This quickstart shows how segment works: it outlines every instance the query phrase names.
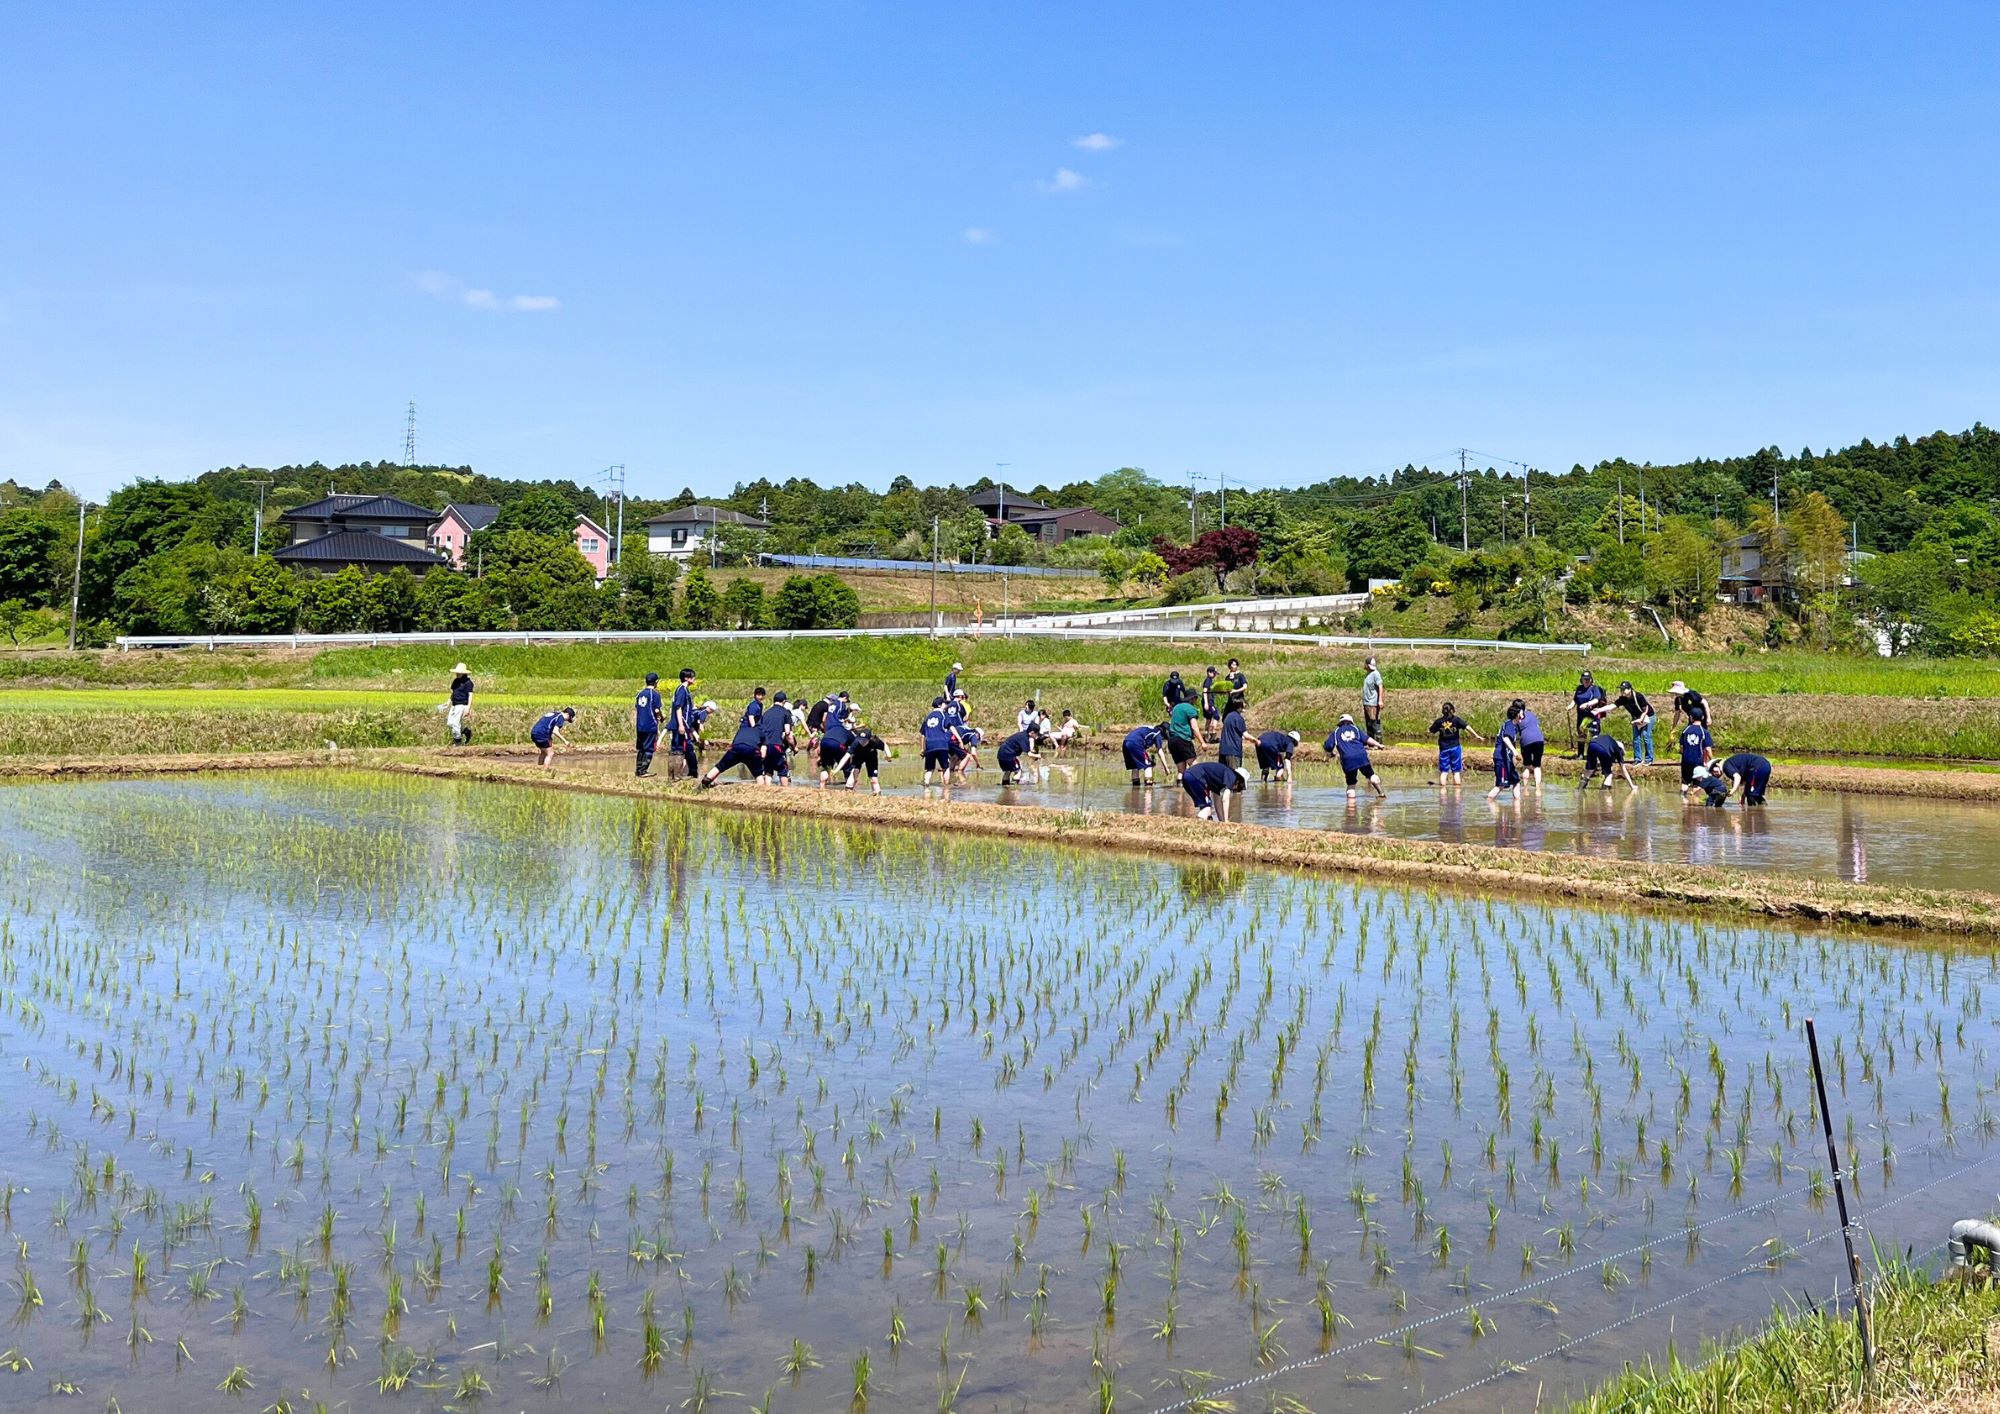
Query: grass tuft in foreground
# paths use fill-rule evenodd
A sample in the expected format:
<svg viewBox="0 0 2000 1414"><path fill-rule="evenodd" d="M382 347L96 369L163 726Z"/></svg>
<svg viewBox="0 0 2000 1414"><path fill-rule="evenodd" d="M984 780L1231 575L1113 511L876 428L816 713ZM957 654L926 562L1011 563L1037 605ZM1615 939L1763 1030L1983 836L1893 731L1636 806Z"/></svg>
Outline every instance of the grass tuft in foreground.
<svg viewBox="0 0 2000 1414"><path fill-rule="evenodd" d="M2000 1369L1987 1356L1988 1328L2000 1319L2000 1285L1985 1277L1937 1279L1913 1266L1891 1262L1872 1279L1876 1376L1874 1390L1864 1392L1858 1339L1850 1307L1780 1315L1766 1332L1733 1347L1706 1347L1698 1363L1684 1364L1676 1357L1634 1368L1590 1398L1571 1405L1567 1414L1811 1414L1821 1410L1921 1408L1940 1410L1986 1408L1978 1399L2000 1388Z"/></svg>

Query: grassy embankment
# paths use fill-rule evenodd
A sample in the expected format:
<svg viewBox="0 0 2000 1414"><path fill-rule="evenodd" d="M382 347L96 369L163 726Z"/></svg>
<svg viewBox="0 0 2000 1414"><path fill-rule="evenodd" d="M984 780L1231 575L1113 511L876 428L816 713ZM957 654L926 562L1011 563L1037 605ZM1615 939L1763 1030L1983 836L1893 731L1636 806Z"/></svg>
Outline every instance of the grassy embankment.
<svg viewBox="0 0 2000 1414"><path fill-rule="evenodd" d="M1987 1281L1934 1280L1924 1272L1892 1265L1872 1282L1877 1365L1875 1388L1863 1394L1857 1333L1848 1311L1781 1314L1768 1329L1734 1347L1707 1349L1692 1363L1673 1358L1635 1368L1591 1397L1570 1406L1568 1414L1836 1414L1867 1409L1886 1414L1988 1414L2000 1406L2000 1369L1989 1358L1994 1323L2000 1322L2000 1289Z"/></svg>
<svg viewBox="0 0 2000 1414"><path fill-rule="evenodd" d="M967 663L964 682L988 720L1007 722L1028 695L1103 728L1158 718L1160 680L1172 665L1196 681L1202 666L1236 652L1251 680L1253 728L1294 727L1314 742L1357 702L1362 650L1330 647L1110 640L981 639L907 639L533 646L402 647L285 651L0 655L0 755L82 755L312 749L332 740L344 747L435 743L443 733L439 704L454 659L465 657L479 680L483 740L516 740L534 713L564 702L580 707L577 740L614 740L626 734L631 694L649 668L670 678L684 662L702 669L701 690L731 714L755 684L811 695L844 686L892 738L908 734L954 657ZM2000 761L2000 674L1982 663L1773 655L1591 659L1601 682L1630 677L1664 706L1666 682L1681 675L1704 689L1714 705L1722 746L1755 748L1778 757L1846 756L1914 761ZM1491 736L1508 699L1526 695L1560 738L1579 660L1532 653L1384 652L1390 742L1417 746L1441 701L1450 697L1478 731Z"/></svg>

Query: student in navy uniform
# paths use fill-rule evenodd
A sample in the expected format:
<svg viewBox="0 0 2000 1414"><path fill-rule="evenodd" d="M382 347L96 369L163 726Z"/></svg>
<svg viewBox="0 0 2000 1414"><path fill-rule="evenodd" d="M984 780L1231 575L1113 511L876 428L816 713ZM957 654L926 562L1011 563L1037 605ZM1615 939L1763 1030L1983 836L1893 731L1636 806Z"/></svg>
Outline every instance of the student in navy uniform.
<svg viewBox="0 0 2000 1414"><path fill-rule="evenodd" d="M1161 694L1164 705L1169 711L1187 699L1188 693L1178 670L1171 670L1167 679L1163 685Z"/></svg>
<svg viewBox="0 0 2000 1414"><path fill-rule="evenodd" d="M1232 692L1227 698L1226 709L1221 721L1218 749L1218 758L1222 764L1240 772L1242 767L1247 726L1244 714L1245 701L1241 694Z"/></svg>
<svg viewBox="0 0 2000 1414"><path fill-rule="evenodd" d="M1018 783L1023 756L1039 761L1040 732L1032 726L1019 731L1003 740L998 749L996 758L1001 774L1001 785Z"/></svg>
<svg viewBox="0 0 2000 1414"><path fill-rule="evenodd" d="M1597 708L1608 699L1605 690L1594 682L1594 674L1589 670L1583 670L1580 675L1578 684L1573 694L1574 719L1573 732L1577 742L1577 755L1582 757L1589 734L1588 726L1597 720Z"/></svg>
<svg viewBox="0 0 2000 1414"><path fill-rule="evenodd" d="M1514 725L1514 763L1522 779L1531 782L1537 789L1541 787L1546 738L1537 713L1522 699L1517 698L1511 706L1509 719Z"/></svg>
<svg viewBox="0 0 2000 1414"><path fill-rule="evenodd" d="M778 690L760 720L760 736L763 748L764 769L760 781L788 786L790 782L788 751L794 743L792 732L793 718L786 690Z"/></svg>
<svg viewBox="0 0 2000 1414"><path fill-rule="evenodd" d="M829 693L815 701L804 717L808 744L816 747L820 742L828 716L841 711L841 699L837 693Z"/></svg>
<svg viewBox="0 0 2000 1414"><path fill-rule="evenodd" d="M1337 756L1344 773L1349 800L1355 798L1358 779L1366 778L1378 797L1386 796L1368 754L1369 745L1381 745L1355 725L1351 714L1343 714L1336 728L1324 741L1324 748L1329 754Z"/></svg>
<svg viewBox="0 0 2000 1414"><path fill-rule="evenodd" d="M1202 717L1205 722L1220 720L1221 714L1217 709L1216 692L1217 669L1213 665L1206 667L1204 678L1198 694Z"/></svg>
<svg viewBox="0 0 2000 1414"><path fill-rule="evenodd" d="M983 732L966 724L958 725L958 740L949 753L952 772L964 783L970 769L979 768L980 764L977 758L977 751L983 743Z"/></svg>
<svg viewBox="0 0 2000 1414"><path fill-rule="evenodd" d="M1495 800L1504 791L1512 791L1522 784L1522 770L1523 750L1520 738L1525 707L1518 701L1507 708L1506 719L1496 737L1492 756L1495 784L1487 793L1488 801Z"/></svg>
<svg viewBox="0 0 2000 1414"><path fill-rule="evenodd" d="M1744 806L1760 806L1764 804L1772 769L1768 759L1757 753L1735 753L1720 764L1698 770L1692 787L1705 791L1708 805L1722 807L1737 789L1742 789Z"/></svg>
<svg viewBox="0 0 2000 1414"><path fill-rule="evenodd" d="M1280 780L1289 780L1294 756L1301 739L1298 732L1267 731L1259 736L1256 743L1256 756L1263 782L1268 783L1274 776Z"/></svg>
<svg viewBox="0 0 2000 1414"><path fill-rule="evenodd" d="M718 761L701 779L702 788L711 788L724 771L737 766L746 766L750 771L753 779L761 782L764 763L761 720L765 713L765 687L757 686L744 709L730 746Z"/></svg>
<svg viewBox="0 0 2000 1414"><path fill-rule="evenodd" d="M1683 793L1694 780L1695 769L1706 764L1712 755L1712 736L1704 723L1692 721L1679 730L1680 770Z"/></svg>
<svg viewBox="0 0 2000 1414"><path fill-rule="evenodd" d="M669 708L668 728L670 749L679 756L689 779L699 777L698 724L696 720L696 707L692 695L696 680L694 670L688 666L680 670L677 684Z"/></svg>
<svg viewBox="0 0 2000 1414"><path fill-rule="evenodd" d="M1198 818L1228 822L1229 796L1247 790L1247 782L1241 772L1218 761L1201 763L1189 768L1181 777L1182 787L1197 810Z"/></svg>
<svg viewBox="0 0 2000 1414"><path fill-rule="evenodd" d="M1625 747L1615 736L1601 733L1590 740L1586 747L1585 770L1581 788L1588 789L1594 779L1601 774L1603 789L1612 788L1614 774L1622 773L1628 786L1636 786L1629 768L1625 761Z"/></svg>
<svg viewBox="0 0 2000 1414"><path fill-rule="evenodd" d="M856 721L845 749L835 768L840 771L849 790L855 789L857 770L865 771L875 795L882 794L879 780L880 758L884 748L880 738L864 725Z"/></svg>
<svg viewBox="0 0 2000 1414"><path fill-rule="evenodd" d="M1432 723L1428 731L1438 739L1438 787L1444 787L1447 776L1454 777L1452 784L1462 784L1463 770L1462 736L1468 734L1476 740L1485 740L1456 713L1454 704L1448 701L1442 704L1440 714Z"/></svg>
<svg viewBox="0 0 2000 1414"><path fill-rule="evenodd" d="M1232 657L1227 661L1226 680L1231 691L1241 694L1247 694L1247 679L1240 669L1239 661Z"/></svg>
<svg viewBox="0 0 2000 1414"><path fill-rule="evenodd" d="M831 775L852 744L853 732L848 720L848 707L837 699L826 705L819 727L817 753L821 789L827 788Z"/></svg>
<svg viewBox="0 0 2000 1414"><path fill-rule="evenodd" d="M647 672L644 685L635 698L635 777L644 777L649 774L651 764L658 747L663 706L657 685L659 678L658 672Z"/></svg>
<svg viewBox="0 0 2000 1414"><path fill-rule="evenodd" d="M1623 681L1613 705L1625 708L1631 718L1632 756L1634 764L1649 765L1654 763L1653 729L1656 715L1646 695L1636 689L1630 681Z"/></svg>
<svg viewBox="0 0 2000 1414"><path fill-rule="evenodd" d="M569 744L562 728L576 720L576 710L572 707L562 707L543 715L531 726L530 739L539 749L538 765L549 766L557 749L567 749Z"/></svg>
<svg viewBox="0 0 2000 1414"><path fill-rule="evenodd" d="M958 676L963 670L963 663L955 661L944 677L944 698L948 701L954 698L958 692Z"/></svg>
<svg viewBox="0 0 2000 1414"><path fill-rule="evenodd" d="M1130 774L1130 784L1135 788L1143 785L1149 789L1154 783L1153 774L1156 758L1164 744L1164 728L1159 726L1138 726L1128 732L1121 743L1124 766Z"/></svg>
<svg viewBox="0 0 2000 1414"><path fill-rule="evenodd" d="M952 768L952 751L959 741L958 719L946 697L935 698L930 711L924 718L921 725L923 753L923 786L930 787L933 771L939 774L941 784L948 784Z"/></svg>

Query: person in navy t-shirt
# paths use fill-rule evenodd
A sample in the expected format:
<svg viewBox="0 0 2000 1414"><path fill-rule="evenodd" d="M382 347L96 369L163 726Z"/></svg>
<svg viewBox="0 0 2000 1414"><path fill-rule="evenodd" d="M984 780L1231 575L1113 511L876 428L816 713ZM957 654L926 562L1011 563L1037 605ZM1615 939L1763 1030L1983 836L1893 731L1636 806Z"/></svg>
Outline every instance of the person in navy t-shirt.
<svg viewBox="0 0 2000 1414"><path fill-rule="evenodd" d="M1712 755L1712 738L1706 725L1700 722L1690 722L1678 730L1677 739L1680 751L1680 770L1683 793L1694 780L1695 768L1707 764Z"/></svg>
<svg viewBox="0 0 2000 1414"><path fill-rule="evenodd" d="M669 747L679 757L690 779L698 778L699 772L698 725L695 718L696 706L692 695L696 684L694 669L685 667L679 671L678 680L669 708L668 723Z"/></svg>
<svg viewBox="0 0 2000 1414"><path fill-rule="evenodd" d="M760 782L790 785L788 752L793 743L792 730L793 718L786 691L778 690L759 722L764 764Z"/></svg>
<svg viewBox="0 0 2000 1414"><path fill-rule="evenodd" d="M648 776L653 758L657 751L663 710L662 700L657 686L658 672L648 672L646 676L645 685L635 696L634 716L635 734L635 777Z"/></svg>
<svg viewBox="0 0 2000 1414"><path fill-rule="evenodd" d="M1614 774L1622 773L1628 786L1636 786L1625 759L1626 755L1623 743L1610 734L1599 734L1591 738L1586 747L1585 766L1582 788L1587 790L1595 778L1601 774L1603 789L1612 788Z"/></svg>
<svg viewBox="0 0 2000 1414"><path fill-rule="evenodd" d="M1198 818L1227 822L1230 796L1245 791L1247 783L1241 772L1218 761L1200 763L1187 769L1181 776L1182 787L1197 810Z"/></svg>
<svg viewBox="0 0 2000 1414"><path fill-rule="evenodd" d="M1746 752L1734 754L1719 764L1698 769L1692 788L1699 788L1706 794L1708 806L1722 807L1736 789L1742 788L1744 806L1760 806L1764 803L1772 769L1768 759L1759 754Z"/></svg>
<svg viewBox="0 0 2000 1414"><path fill-rule="evenodd" d="M1328 753L1337 756L1344 773L1349 799L1355 798L1357 781L1365 777L1378 797L1385 797L1386 793L1381 785L1368 754L1369 745L1380 745L1354 724L1351 714L1343 714L1337 727L1326 739L1324 746Z"/></svg>
<svg viewBox="0 0 2000 1414"><path fill-rule="evenodd" d="M762 736L762 719L764 715L766 688L758 686L743 711L730 746L719 760L701 779L702 788L711 788L723 772L736 766L743 766L750 770L753 779L761 780L764 764L764 750Z"/></svg>
<svg viewBox="0 0 2000 1414"><path fill-rule="evenodd" d="M1038 747L1041 739L1037 728L1029 727L1004 739L999 746L996 759L1001 772L1001 785L1018 783L1023 756L1039 761Z"/></svg>
<svg viewBox="0 0 2000 1414"><path fill-rule="evenodd" d="M1125 768L1130 774L1132 787L1152 786L1156 758L1164 747L1164 728L1157 726L1138 726L1128 732L1122 741L1122 755Z"/></svg>
<svg viewBox="0 0 2000 1414"><path fill-rule="evenodd" d="M947 699L942 697L935 700L921 723L923 754L923 785L931 786L933 771L939 775L939 784L948 784L952 768L952 754L954 747L960 745L959 718Z"/></svg>
<svg viewBox="0 0 2000 1414"><path fill-rule="evenodd" d="M1290 779L1293 759L1300 740L1299 732L1268 731L1257 737L1256 756L1262 780L1267 783L1275 777L1282 781Z"/></svg>
<svg viewBox="0 0 2000 1414"><path fill-rule="evenodd" d="M1244 714L1245 703L1242 694L1231 692L1226 699L1226 709L1221 720L1218 749L1218 758L1223 764L1240 771L1242 767L1247 726Z"/></svg>
<svg viewBox="0 0 2000 1414"><path fill-rule="evenodd" d="M1501 793L1515 790L1522 782L1523 749L1521 738L1526 707L1517 700L1507 708L1506 718L1495 739L1492 759L1495 782L1486 795L1489 801L1495 800Z"/></svg>
<svg viewBox="0 0 2000 1414"><path fill-rule="evenodd" d="M828 703L819 727L818 763L820 770L820 783L822 790L827 787L831 774L847 751L853 736L848 714L850 709L848 704L837 698Z"/></svg>
<svg viewBox="0 0 2000 1414"><path fill-rule="evenodd" d="M564 707L545 714L532 725L530 733L531 740L539 749L538 765L549 766L557 749L567 749L569 744L562 729L575 720L576 712L573 707Z"/></svg>

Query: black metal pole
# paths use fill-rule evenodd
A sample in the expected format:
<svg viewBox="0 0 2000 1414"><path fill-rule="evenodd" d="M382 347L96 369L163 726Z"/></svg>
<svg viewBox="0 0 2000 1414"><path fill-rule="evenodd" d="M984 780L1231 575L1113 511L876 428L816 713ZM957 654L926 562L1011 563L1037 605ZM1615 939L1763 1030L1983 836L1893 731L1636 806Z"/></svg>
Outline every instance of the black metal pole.
<svg viewBox="0 0 2000 1414"><path fill-rule="evenodd" d="M1874 1353L1869 1305L1859 1256L1855 1246L1844 1188L1843 1172L1837 1152L1813 1019L1808 1017L1805 1022L1810 1058L1835 1192L1856 1312L1857 1331L1860 1339L1864 1372L1872 1376L1874 1365Z"/></svg>

